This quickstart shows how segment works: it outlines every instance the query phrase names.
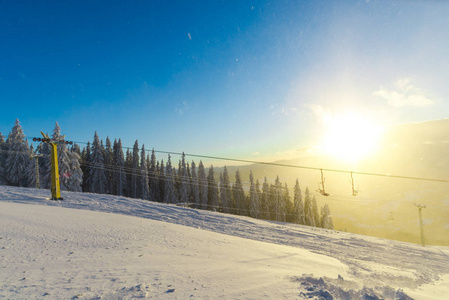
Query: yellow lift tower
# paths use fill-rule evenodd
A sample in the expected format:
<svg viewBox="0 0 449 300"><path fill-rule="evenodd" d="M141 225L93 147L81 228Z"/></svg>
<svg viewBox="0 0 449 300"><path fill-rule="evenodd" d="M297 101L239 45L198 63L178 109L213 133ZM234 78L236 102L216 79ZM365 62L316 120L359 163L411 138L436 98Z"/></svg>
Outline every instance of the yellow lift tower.
<svg viewBox="0 0 449 300"><path fill-rule="evenodd" d="M39 141L50 144L51 148L51 160L52 164L51 171L51 189L52 195L51 200L64 200L61 196L60 190L59 173L58 164L57 145L62 144L73 144L73 142L67 141L64 140L65 135L59 138L58 140L52 139L47 135L41 132L43 138L33 138L33 141Z"/></svg>

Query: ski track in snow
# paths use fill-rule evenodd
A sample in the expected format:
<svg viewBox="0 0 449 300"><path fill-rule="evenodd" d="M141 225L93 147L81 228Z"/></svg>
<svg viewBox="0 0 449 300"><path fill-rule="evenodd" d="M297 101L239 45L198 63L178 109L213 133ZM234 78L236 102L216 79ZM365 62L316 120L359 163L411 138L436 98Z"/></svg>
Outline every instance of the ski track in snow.
<svg viewBox="0 0 449 300"><path fill-rule="evenodd" d="M336 278L340 274L348 279L368 288L387 286L397 289L406 288L410 292L419 287L433 285L443 278L447 284L449 269L449 251L447 247L425 247L407 243L285 223L273 222L152 202L124 197L96 194L63 192L64 201L55 201L47 200L51 191L45 190L0 186L0 202L7 202L51 206L118 214L171 223L256 241L292 247L299 251L303 249L338 260L346 266L338 273L325 275ZM32 246L41 251L40 256L32 257L8 257L10 265L18 260L20 266L46 255L53 255L45 259L56 263L45 270L25 270L38 278L37 274L51 272L48 280L56 282L45 282L47 286L52 284L61 286L65 289L86 289L85 285L86 278L78 279L76 273L64 274L66 264L76 263L77 255L70 248L82 249L94 257L97 253L107 256L113 262L124 261L131 251L131 257L137 257L135 261L127 262L127 266L131 265L132 272L124 270L114 270L114 266L108 266L108 270L96 270L104 267L104 263L93 261L86 265L91 265L91 272L79 272L85 274L97 274L91 276L109 277L111 286L95 287L103 299L119 299L129 297L161 297L185 299L198 294L199 289L203 290L202 296L207 298L204 286L198 286L188 294L179 295L179 287L174 287L175 283L182 283L181 291L185 291L195 286L195 278L189 279L173 277L162 280L155 275L150 284L138 282L138 276L149 271L139 264L139 258L148 256L141 248L142 242L151 245L151 227L140 230L134 226L127 230L115 227L106 221L104 226L92 232L81 226L85 231L61 235L54 243L59 245L57 251L46 252L51 245L44 229L32 231L33 225L30 217L30 224L24 224L29 234L26 240L18 238L14 241L19 245L9 245L4 236L0 236L0 247L18 247L22 250ZM163 251L167 245L175 249L194 247L202 247L198 240L188 241L178 234L165 236ZM235 285L241 294L234 294L224 291L216 296L227 298L239 297L248 298L251 293L241 292L241 286ZM139 284L117 288L117 281L123 281L127 275L131 281ZM73 298L95 298L97 294L88 289ZM166 262L175 265L177 256L184 253L175 252L176 255L167 255ZM24 288L20 283L7 283L10 289L19 291ZM298 278L304 273L290 274L291 282L299 286ZM215 241L213 246L224 246L232 248L232 244L222 241ZM94 221L89 219L89 213L80 214L74 213L73 217L80 218L88 217L87 224ZM230 283L234 274L230 271L224 274L226 282ZM278 255L288 257L298 255L294 252ZM234 249L240 258L245 256L240 249ZM28 293L32 295L33 285L26 285ZM130 245L124 248L122 240L130 240ZM57 227L49 235L58 237ZM69 281L63 283L57 280L61 276ZM323 276L318 270L312 271L315 276ZM289 291L291 295L301 295L298 291ZM158 265L158 262L146 261L146 264ZM203 272L204 266L191 272ZM53 289L51 294L47 295L58 298ZM252 276L258 276L261 272L253 272ZM24 282L29 280L24 272ZM278 293L283 294L279 289L273 289ZM122 276L114 278L116 272ZM204 259L197 262L204 265ZM217 294L217 286L212 290ZM15 274L23 271L16 269ZM64 240L61 236L70 236ZM29 248L27 253L34 253ZM158 255L165 257L163 252ZM82 236L87 233L92 236Z"/></svg>

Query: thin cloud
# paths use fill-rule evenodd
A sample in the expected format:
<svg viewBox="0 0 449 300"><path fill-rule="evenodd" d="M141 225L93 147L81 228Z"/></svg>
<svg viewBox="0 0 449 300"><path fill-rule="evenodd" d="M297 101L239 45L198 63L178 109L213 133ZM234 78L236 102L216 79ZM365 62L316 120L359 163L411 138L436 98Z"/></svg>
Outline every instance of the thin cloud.
<svg viewBox="0 0 449 300"><path fill-rule="evenodd" d="M431 105L436 102L421 89L412 85L410 79L405 78L400 80L395 83L395 90L390 90L382 88L372 93L377 96L386 100L390 106L397 107L403 107L407 106L422 107Z"/></svg>

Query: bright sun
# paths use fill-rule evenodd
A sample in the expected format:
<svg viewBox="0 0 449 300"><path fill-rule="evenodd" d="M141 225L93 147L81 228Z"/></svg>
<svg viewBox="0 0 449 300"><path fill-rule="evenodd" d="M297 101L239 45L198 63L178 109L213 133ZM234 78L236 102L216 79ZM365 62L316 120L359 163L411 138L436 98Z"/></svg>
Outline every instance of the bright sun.
<svg viewBox="0 0 449 300"><path fill-rule="evenodd" d="M356 162L363 158L365 158L374 152L380 135L380 128L363 116L353 113L344 113L346 114L328 115L323 118L326 131L320 147L324 154L332 156L338 159L350 162Z"/></svg>

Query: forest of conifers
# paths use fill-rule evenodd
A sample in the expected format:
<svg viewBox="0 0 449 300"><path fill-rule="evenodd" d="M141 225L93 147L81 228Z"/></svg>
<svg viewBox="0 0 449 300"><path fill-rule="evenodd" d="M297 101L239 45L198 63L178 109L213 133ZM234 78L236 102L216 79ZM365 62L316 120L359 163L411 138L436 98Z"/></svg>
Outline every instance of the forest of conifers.
<svg viewBox="0 0 449 300"><path fill-rule="evenodd" d="M327 203L319 210L316 201L307 188L302 192L297 179L291 196L287 184L282 184L277 177L274 183L268 183L267 178L261 184L250 172L249 181L245 188L239 170L235 174L235 182L230 182L228 171L225 166L219 174L215 174L213 165L206 168L201 161L197 164L193 161L187 162L183 153L176 168L168 154L167 160L157 160L154 149L149 153L142 144L140 148L137 139L132 149L123 147L120 139L113 142L107 137L104 144L95 131L93 142L89 142L81 149L78 144L69 145L61 144L57 146L60 182L61 190L68 191L116 195L187 206L195 208L247 216L255 218L333 229L333 223ZM0 133L0 184L27 187L37 187L49 189L51 180L51 151L49 143L40 143L35 150L31 144L30 146L18 119L7 138ZM62 138L60 126L57 122L50 138L57 140Z"/></svg>

